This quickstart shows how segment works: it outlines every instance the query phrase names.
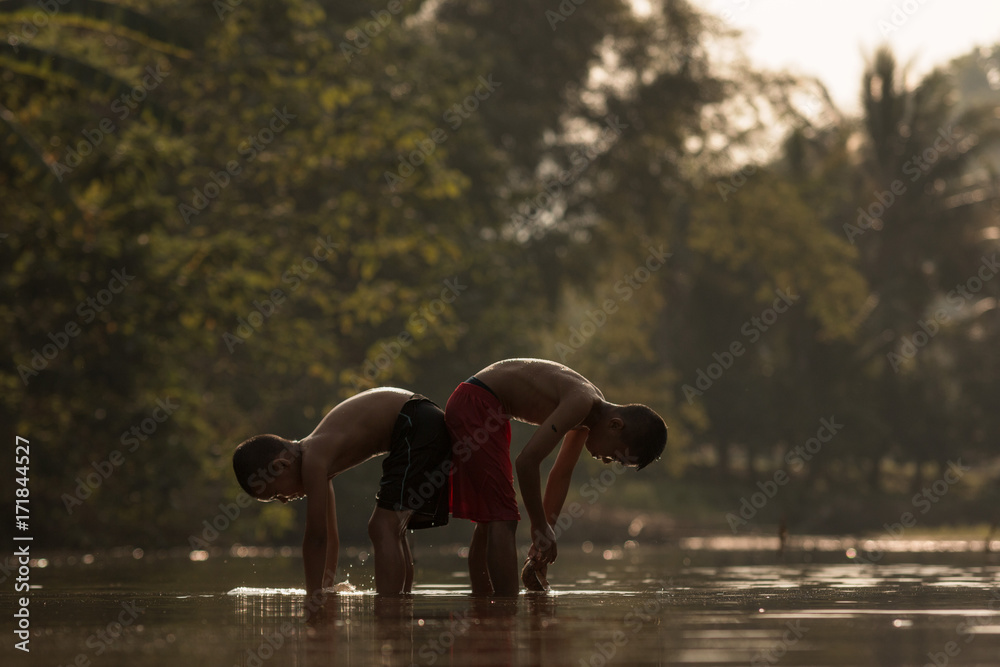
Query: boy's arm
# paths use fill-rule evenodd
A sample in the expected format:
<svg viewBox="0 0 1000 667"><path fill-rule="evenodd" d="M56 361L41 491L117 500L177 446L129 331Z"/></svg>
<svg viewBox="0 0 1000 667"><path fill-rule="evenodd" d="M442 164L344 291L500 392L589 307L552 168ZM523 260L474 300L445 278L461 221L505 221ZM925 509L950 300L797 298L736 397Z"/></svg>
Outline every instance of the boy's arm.
<svg viewBox="0 0 1000 667"><path fill-rule="evenodd" d="M324 601L322 589L326 556L327 534L326 516L332 490L324 473L320 470L311 474L304 471L303 479L307 505L306 524L302 547L306 584L306 597L305 606L307 618L312 614L319 611Z"/></svg>
<svg viewBox="0 0 1000 667"><path fill-rule="evenodd" d="M587 416L593 400L585 396L570 396L563 400L535 432L515 461L522 498L531 523L531 536L533 549L537 554L536 559L540 564L554 561L557 555L556 536L548 520L542 497L540 477L540 464L553 450L565 434L578 425Z"/></svg>
<svg viewBox="0 0 1000 667"><path fill-rule="evenodd" d="M544 493L543 504L546 516L550 524L555 524L561 511L566 498L574 469L580 457L589 433L587 429L577 428L569 431L565 436L547 480Z"/></svg>
<svg viewBox="0 0 1000 667"><path fill-rule="evenodd" d="M589 432L581 427L569 431L564 438L552 468L546 481L543 503L545 513L550 525L555 526L557 522L566 498L574 469L582 452ZM537 550L532 545L522 573L522 580L529 590L550 590L547 578L547 564L537 563L538 555Z"/></svg>
<svg viewBox="0 0 1000 667"><path fill-rule="evenodd" d="M323 583L324 588L333 586L338 563L339 549L339 537L337 523L335 497L332 478L329 482L329 492L326 516L326 556Z"/></svg>

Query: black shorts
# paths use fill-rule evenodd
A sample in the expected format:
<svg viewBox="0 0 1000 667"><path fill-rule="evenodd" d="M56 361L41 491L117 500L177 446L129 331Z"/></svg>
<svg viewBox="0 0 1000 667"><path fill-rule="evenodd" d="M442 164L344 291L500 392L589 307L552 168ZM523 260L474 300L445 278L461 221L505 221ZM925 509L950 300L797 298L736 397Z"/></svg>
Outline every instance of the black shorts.
<svg viewBox="0 0 1000 667"><path fill-rule="evenodd" d="M383 473L376 499L376 506L393 511L414 511L406 527L414 529L447 525L449 517L451 458L451 441L442 410L433 401L415 393L402 407L392 432L390 450L383 462Z"/></svg>

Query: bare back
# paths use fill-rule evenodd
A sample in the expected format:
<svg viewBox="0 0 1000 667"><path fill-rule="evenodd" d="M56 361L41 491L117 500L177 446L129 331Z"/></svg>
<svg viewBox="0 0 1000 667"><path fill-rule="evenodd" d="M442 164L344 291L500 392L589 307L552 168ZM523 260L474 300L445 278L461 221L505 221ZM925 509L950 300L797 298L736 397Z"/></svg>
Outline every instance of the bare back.
<svg viewBox="0 0 1000 667"><path fill-rule="evenodd" d="M518 420L537 425L543 423L566 398L589 399L593 405L604 400L599 389L579 373L561 364L546 360L525 358L504 360L493 364L476 374L477 378L490 387L498 397L511 417ZM579 424L571 424L564 428L572 428Z"/></svg>
<svg viewBox="0 0 1000 667"><path fill-rule="evenodd" d="M362 392L342 402L329 411L312 433L300 441L303 447L303 466L308 469L316 467L326 470L326 476L330 478L369 459L389 451L392 432L399 412L413 392L395 388L378 388Z"/></svg>

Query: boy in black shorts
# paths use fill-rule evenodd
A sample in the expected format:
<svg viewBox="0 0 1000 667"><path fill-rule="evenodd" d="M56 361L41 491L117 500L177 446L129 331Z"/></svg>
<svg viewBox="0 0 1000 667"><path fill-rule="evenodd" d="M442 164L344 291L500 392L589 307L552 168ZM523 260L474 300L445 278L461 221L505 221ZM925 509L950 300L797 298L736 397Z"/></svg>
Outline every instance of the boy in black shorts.
<svg viewBox="0 0 1000 667"><path fill-rule="evenodd" d="M332 477L382 453L389 453L383 463L383 475L376 498L376 507L368 524L375 562L376 593L390 595L411 592L413 573L412 561L404 530L444 525L448 522L451 444L441 409L425 397L401 389L383 388L365 391L333 407L311 434L296 442L272 435L258 435L238 445L233 455L233 467L239 483L247 493L261 501L307 499L306 526L302 549L306 580L307 616L323 605L323 588L333 586L339 547Z"/></svg>

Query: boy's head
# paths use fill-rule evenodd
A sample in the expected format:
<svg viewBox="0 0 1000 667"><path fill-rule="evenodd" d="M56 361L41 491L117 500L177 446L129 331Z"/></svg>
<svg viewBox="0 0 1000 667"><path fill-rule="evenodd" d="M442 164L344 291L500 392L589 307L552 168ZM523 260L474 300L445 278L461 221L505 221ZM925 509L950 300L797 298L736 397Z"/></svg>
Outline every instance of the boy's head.
<svg viewBox="0 0 1000 667"><path fill-rule="evenodd" d="M261 501L278 500L285 502L302 496L304 491L301 479L301 464L298 444L274 435L257 435L240 444L233 453L233 466L236 477L242 488L251 496Z"/></svg>
<svg viewBox="0 0 1000 667"><path fill-rule="evenodd" d="M588 451L596 458L608 463L616 460L627 466L633 466L640 470L653 461L659 458L663 451L667 440L667 427L662 418L648 406L637 404L621 405L605 404L606 410L600 419L592 426L586 444Z"/></svg>

